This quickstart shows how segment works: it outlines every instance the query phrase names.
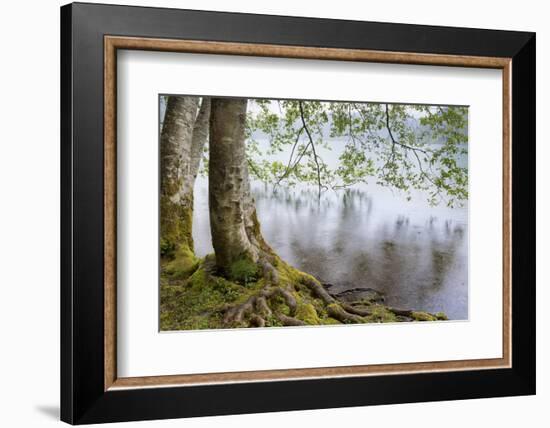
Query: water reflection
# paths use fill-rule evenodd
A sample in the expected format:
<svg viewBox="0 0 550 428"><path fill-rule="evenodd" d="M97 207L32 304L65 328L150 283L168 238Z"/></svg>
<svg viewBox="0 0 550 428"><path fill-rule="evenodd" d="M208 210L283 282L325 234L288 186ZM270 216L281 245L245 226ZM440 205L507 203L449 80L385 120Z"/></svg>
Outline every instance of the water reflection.
<svg viewBox="0 0 550 428"><path fill-rule="evenodd" d="M333 283L335 292L355 287L369 287L385 292L387 303L398 307L418 309L435 312L443 311L452 319L468 319L467 281L467 207L461 208L429 207L422 195L416 195L410 203L388 189L374 185L324 193L320 201L316 190L308 187L292 189L278 188L276 192L262 184L255 184L253 188L264 235L276 251L288 262L326 282ZM194 235L198 256L212 252L208 216L207 180L198 179L195 200Z"/></svg>

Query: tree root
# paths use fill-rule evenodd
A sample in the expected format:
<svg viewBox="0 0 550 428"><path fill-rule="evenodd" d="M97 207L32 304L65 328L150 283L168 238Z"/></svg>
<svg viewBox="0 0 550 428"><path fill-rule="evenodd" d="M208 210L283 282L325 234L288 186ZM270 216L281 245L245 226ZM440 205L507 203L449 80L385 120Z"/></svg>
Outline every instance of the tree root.
<svg viewBox="0 0 550 428"><path fill-rule="evenodd" d="M292 291L282 286L267 285L256 294L248 298L245 302L226 308L223 319L223 323L228 326L242 325L248 319L249 326L264 327L268 318L273 317L285 326L303 326L308 324L295 317L297 308L297 301ZM343 323L361 323L366 322L364 318L373 314L369 309L362 307L356 307L350 304L339 301L329 294L321 284L311 278L305 276L300 279L300 284L305 285L313 297L320 299L327 308L327 314L333 318ZM288 313L283 313L274 309L270 303L274 297L280 297L288 309ZM263 272L270 271L269 267L265 267ZM267 263L263 266L272 266Z"/></svg>
<svg viewBox="0 0 550 428"><path fill-rule="evenodd" d="M332 317L343 323L361 323L365 321L361 317L371 316L372 312L367 309L354 307L350 304L340 301L328 293L328 291L318 282L310 278L305 277L301 282L308 287L314 296L319 298L328 306L327 309L328 314Z"/></svg>
<svg viewBox="0 0 550 428"><path fill-rule="evenodd" d="M339 292L335 294L334 295L338 297L344 296L350 294L352 294L356 292L363 292L367 291L378 292L372 288L366 287L356 287L354 288L346 289L346 290Z"/></svg>
<svg viewBox="0 0 550 428"><path fill-rule="evenodd" d="M324 303L328 305L336 302L335 298L330 295L322 285L318 282L308 277L304 277L301 281L303 285L307 286L311 291L314 296L320 298Z"/></svg>
<svg viewBox="0 0 550 428"><path fill-rule="evenodd" d="M223 320L224 324L237 324L242 322L245 315L249 313L254 309L254 305L256 296L252 296L243 303L239 305L231 307L225 311L224 319Z"/></svg>
<svg viewBox="0 0 550 428"><path fill-rule="evenodd" d="M398 316L400 316L411 317L413 312L414 311L410 310L399 309L391 307L387 307L386 309L391 312Z"/></svg>
<svg viewBox="0 0 550 428"><path fill-rule="evenodd" d="M277 271L271 262L266 259L267 256L264 256L264 258L261 258L258 263L260 266L262 270L264 278L269 282L273 284L278 284L279 282L279 275Z"/></svg>
<svg viewBox="0 0 550 428"><path fill-rule="evenodd" d="M267 303L266 297L262 296L258 296L255 301L256 305L256 310L257 310L259 314L263 315L264 317L268 317L272 315L272 312Z"/></svg>
<svg viewBox="0 0 550 428"><path fill-rule="evenodd" d="M383 294L376 290L372 288L368 287L357 287L348 289L335 293L329 293L334 297L339 300L343 300L348 301L348 296L353 297L357 293L369 293L373 294L366 299L372 302L377 302L377 303L386 301ZM353 304L353 301L349 302Z"/></svg>
<svg viewBox="0 0 550 428"><path fill-rule="evenodd" d="M344 324L353 324L369 322L371 317L376 313L376 308L370 301L347 302L340 299L338 294L330 294L321 283L306 274L296 276L289 282L283 269L281 280L279 273L270 260L263 258L259 262L265 282L265 286L254 294L248 297L244 302L224 308L223 324L228 327L248 326L255 327L264 327L272 324L274 319L284 326L303 326L311 323L304 321L304 312L297 315L298 303L297 298L299 293L306 293L310 296L304 296L305 302L300 302L301 308L308 305L310 311L315 311L313 317L320 314L320 309L311 304L313 299L319 299L328 316ZM383 306L387 311L397 316L418 319L415 311ZM341 293L343 295L365 290L358 288Z"/></svg>
<svg viewBox="0 0 550 428"><path fill-rule="evenodd" d="M307 325L305 322L296 318L282 314L277 314L276 316L279 321L285 326L303 326Z"/></svg>
<svg viewBox="0 0 550 428"><path fill-rule="evenodd" d="M297 303L295 298L291 292L279 286L275 286L262 289L259 293L250 297L243 303L226 309L223 320L224 324L229 325L242 323L246 315L250 315L250 321L255 325L261 324L265 325L265 320L263 317L270 317L273 313L268 304L268 300L274 297L280 296L284 300L286 305L289 309L290 318L296 313ZM281 314L276 314L277 319Z"/></svg>
<svg viewBox="0 0 550 428"><path fill-rule="evenodd" d="M443 313L438 313L434 314L423 311L408 310L392 308L393 307L387 307L387 310L399 317L404 318L411 320L418 321L427 321L444 320L448 320L447 316Z"/></svg>
<svg viewBox="0 0 550 428"><path fill-rule="evenodd" d="M347 311L339 304L334 303L327 306L327 311L328 315L337 320L341 322L346 324L353 323L361 323L365 321L361 316L351 313Z"/></svg>
<svg viewBox="0 0 550 428"><path fill-rule="evenodd" d="M359 308L347 303L340 303L341 306L345 311L362 317L366 317L372 315L372 311L368 309L364 308Z"/></svg>
<svg viewBox="0 0 550 428"><path fill-rule="evenodd" d="M252 314L250 317L251 326L252 325L256 327L264 327L265 325L265 320L260 316L256 314Z"/></svg>

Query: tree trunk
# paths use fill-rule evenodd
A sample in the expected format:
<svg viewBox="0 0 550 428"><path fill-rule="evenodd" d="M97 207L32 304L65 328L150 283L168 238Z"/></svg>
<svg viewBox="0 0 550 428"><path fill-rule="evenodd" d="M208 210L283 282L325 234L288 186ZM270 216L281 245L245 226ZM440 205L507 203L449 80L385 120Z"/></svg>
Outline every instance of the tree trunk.
<svg viewBox="0 0 550 428"><path fill-rule="evenodd" d="M223 272L228 273L233 263L242 259L257 262L267 248L261 234L255 208L254 200L251 194L245 148L245 128L247 99L233 99L213 98L211 102L209 177L210 220L213 246L215 251L217 267Z"/></svg>
<svg viewBox="0 0 550 428"><path fill-rule="evenodd" d="M173 96L168 99L161 137L161 195L160 206L161 228L161 249L173 254L181 249L193 252L192 225L193 193L193 177L191 173L191 158L193 134L198 105L198 97L185 97Z"/></svg>
<svg viewBox="0 0 550 428"><path fill-rule="evenodd" d="M191 151L191 157L190 174L193 178L193 184L198 174L201 160L203 155L205 144L208 138L209 128L210 109L211 101L209 97L203 97L199 111L195 121L192 140Z"/></svg>

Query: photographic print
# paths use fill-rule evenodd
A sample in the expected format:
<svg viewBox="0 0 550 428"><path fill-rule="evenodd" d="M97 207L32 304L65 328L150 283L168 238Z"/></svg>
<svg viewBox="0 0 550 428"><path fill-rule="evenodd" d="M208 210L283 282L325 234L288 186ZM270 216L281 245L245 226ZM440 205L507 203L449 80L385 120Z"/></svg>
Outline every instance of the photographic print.
<svg viewBox="0 0 550 428"><path fill-rule="evenodd" d="M160 269L160 331L238 328L453 321L468 319L468 106L277 99L171 95L159 95L160 208L159 245Z"/></svg>
<svg viewBox="0 0 550 428"><path fill-rule="evenodd" d="M525 395L536 393L535 280L535 33L342 20L76 3L61 7L61 169L60 350L61 420L75 424L99 423Z"/></svg>

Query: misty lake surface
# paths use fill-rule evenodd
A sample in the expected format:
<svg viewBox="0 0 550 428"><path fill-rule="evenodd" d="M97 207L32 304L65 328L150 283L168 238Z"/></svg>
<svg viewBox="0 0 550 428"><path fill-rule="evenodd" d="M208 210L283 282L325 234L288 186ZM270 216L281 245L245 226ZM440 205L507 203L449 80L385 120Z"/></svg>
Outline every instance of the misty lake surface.
<svg viewBox="0 0 550 428"><path fill-rule="evenodd" d="M283 259L299 269L313 275L323 282L333 284L331 290L336 292L357 287L369 287L384 293L387 304L395 307L433 312L444 311L451 320L464 320L468 318L468 206L453 209L442 206L430 207L423 194L415 194L410 202L402 194L374 184L355 186L347 190L325 191L319 201L315 187L278 188L274 193L273 188L260 183L253 183L253 190L264 237ZM201 257L212 252L208 210L208 186L206 178L198 177L195 188L194 237L196 254Z"/></svg>

